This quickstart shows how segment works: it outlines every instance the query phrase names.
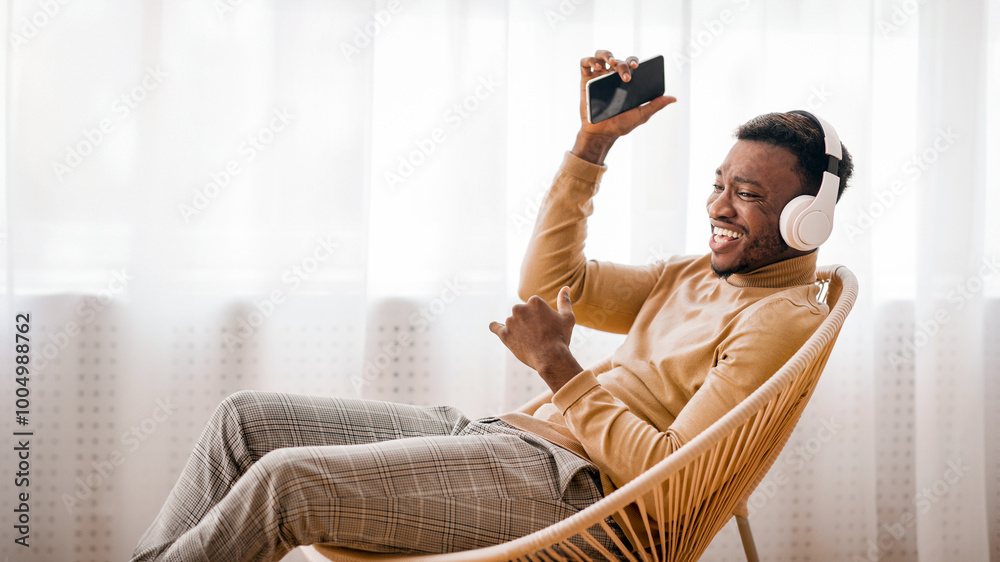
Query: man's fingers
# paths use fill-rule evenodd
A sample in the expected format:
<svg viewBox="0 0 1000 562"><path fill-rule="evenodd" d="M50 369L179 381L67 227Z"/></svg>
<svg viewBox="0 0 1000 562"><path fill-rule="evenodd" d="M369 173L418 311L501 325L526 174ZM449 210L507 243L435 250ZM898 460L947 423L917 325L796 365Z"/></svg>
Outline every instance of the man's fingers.
<svg viewBox="0 0 1000 562"><path fill-rule="evenodd" d="M614 63L615 59L611 52L607 50L599 49L595 51L594 58L603 61L601 62L609 65Z"/></svg>
<svg viewBox="0 0 1000 562"><path fill-rule="evenodd" d="M605 61L596 57L588 57L581 59L581 71L583 75L588 78L601 75L608 73L609 70Z"/></svg>
<svg viewBox="0 0 1000 562"><path fill-rule="evenodd" d="M490 331L492 332L502 339L503 339L505 330L505 325L500 322L492 321L489 326Z"/></svg>
<svg viewBox="0 0 1000 562"><path fill-rule="evenodd" d="M615 72L619 74L624 82L628 82L631 78L631 73L639 64L637 56L630 56L624 59L616 59L609 50L597 50L594 56L582 58L580 62L581 66L581 73L585 79L589 79L606 74L610 72Z"/></svg>
<svg viewBox="0 0 1000 562"><path fill-rule="evenodd" d="M631 56L623 60L616 59L609 50L597 50L594 56L581 58L581 70L584 75L588 77L597 74L605 74L609 69L619 73L625 81L628 81L631 69L635 68L638 64L638 60L636 56Z"/></svg>
<svg viewBox="0 0 1000 562"><path fill-rule="evenodd" d="M611 62L611 68L620 75L623 81L626 82L630 81L631 77L631 71L638 66L638 59L632 55L625 60L617 60L613 59Z"/></svg>

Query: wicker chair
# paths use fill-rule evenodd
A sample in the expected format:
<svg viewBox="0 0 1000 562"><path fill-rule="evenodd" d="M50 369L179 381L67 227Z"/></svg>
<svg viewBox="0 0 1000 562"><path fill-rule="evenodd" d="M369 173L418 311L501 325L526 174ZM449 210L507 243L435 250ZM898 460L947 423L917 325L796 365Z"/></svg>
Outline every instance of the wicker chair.
<svg viewBox="0 0 1000 562"><path fill-rule="evenodd" d="M816 271L821 280L827 281L825 294L831 312L805 344L783 367L740 404L691 441L640 476L588 508L560 522L519 539L481 549L437 555L409 555L369 553L317 545L305 549L306 557L315 561L395 560L482 561L530 560L535 561L593 560L568 539L581 538L610 560L620 559L600 546L588 530L598 525L614 538L605 520L616 513L627 522L624 529L632 545L653 545L636 550L617 544L628 561L697 561L720 529L735 515L748 560L758 560L747 518L747 499L767 473L790 436L817 383L842 326L855 301L858 288L856 277L844 266L827 266ZM627 513L641 513L640 524L630 523Z"/></svg>

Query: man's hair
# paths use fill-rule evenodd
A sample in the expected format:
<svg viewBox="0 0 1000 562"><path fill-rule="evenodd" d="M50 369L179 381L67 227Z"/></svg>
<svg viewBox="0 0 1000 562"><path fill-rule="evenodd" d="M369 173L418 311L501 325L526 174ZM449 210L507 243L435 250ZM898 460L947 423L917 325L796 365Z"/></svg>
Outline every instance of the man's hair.
<svg viewBox="0 0 1000 562"><path fill-rule="evenodd" d="M822 179L822 174L827 168L828 158L825 153L825 143L822 129L814 121L803 115L791 113L770 113L758 116L738 127L734 134L738 140L757 141L767 142L787 149L795 155L798 163L795 170L799 176L804 189L804 194L817 195ZM840 183L837 196L837 202L845 190L853 173L853 160L846 147L841 142L842 158L839 168Z"/></svg>

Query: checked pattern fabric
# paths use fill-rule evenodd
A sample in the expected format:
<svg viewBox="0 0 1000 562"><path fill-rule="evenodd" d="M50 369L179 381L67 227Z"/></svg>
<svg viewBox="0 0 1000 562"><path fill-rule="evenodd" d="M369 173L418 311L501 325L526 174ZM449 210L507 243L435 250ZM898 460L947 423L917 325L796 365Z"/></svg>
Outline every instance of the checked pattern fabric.
<svg viewBox="0 0 1000 562"><path fill-rule="evenodd" d="M303 396L269 392L241 391L224 400L210 419L163 508L137 546L131 560L212 561L278 560L297 545L324 543L377 552L446 552L492 545L532 533L580 511L603 497L596 467L572 453L494 418L472 421L451 407L423 407L363 400ZM600 541L613 550L613 542L601 530Z"/></svg>

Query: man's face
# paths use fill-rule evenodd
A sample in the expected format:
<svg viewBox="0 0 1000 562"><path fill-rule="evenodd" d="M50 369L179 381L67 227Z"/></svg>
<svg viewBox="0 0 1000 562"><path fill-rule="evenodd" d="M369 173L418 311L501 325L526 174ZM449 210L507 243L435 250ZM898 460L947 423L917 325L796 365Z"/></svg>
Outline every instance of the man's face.
<svg viewBox="0 0 1000 562"><path fill-rule="evenodd" d="M732 274L749 272L772 263L807 253L793 249L784 242L779 232L779 217L786 203L803 192L801 182L794 169L797 163L796 157L788 149L764 142L740 140L734 145L717 171L713 190L706 203L712 232L709 241L712 269L719 276L725 278Z"/></svg>

